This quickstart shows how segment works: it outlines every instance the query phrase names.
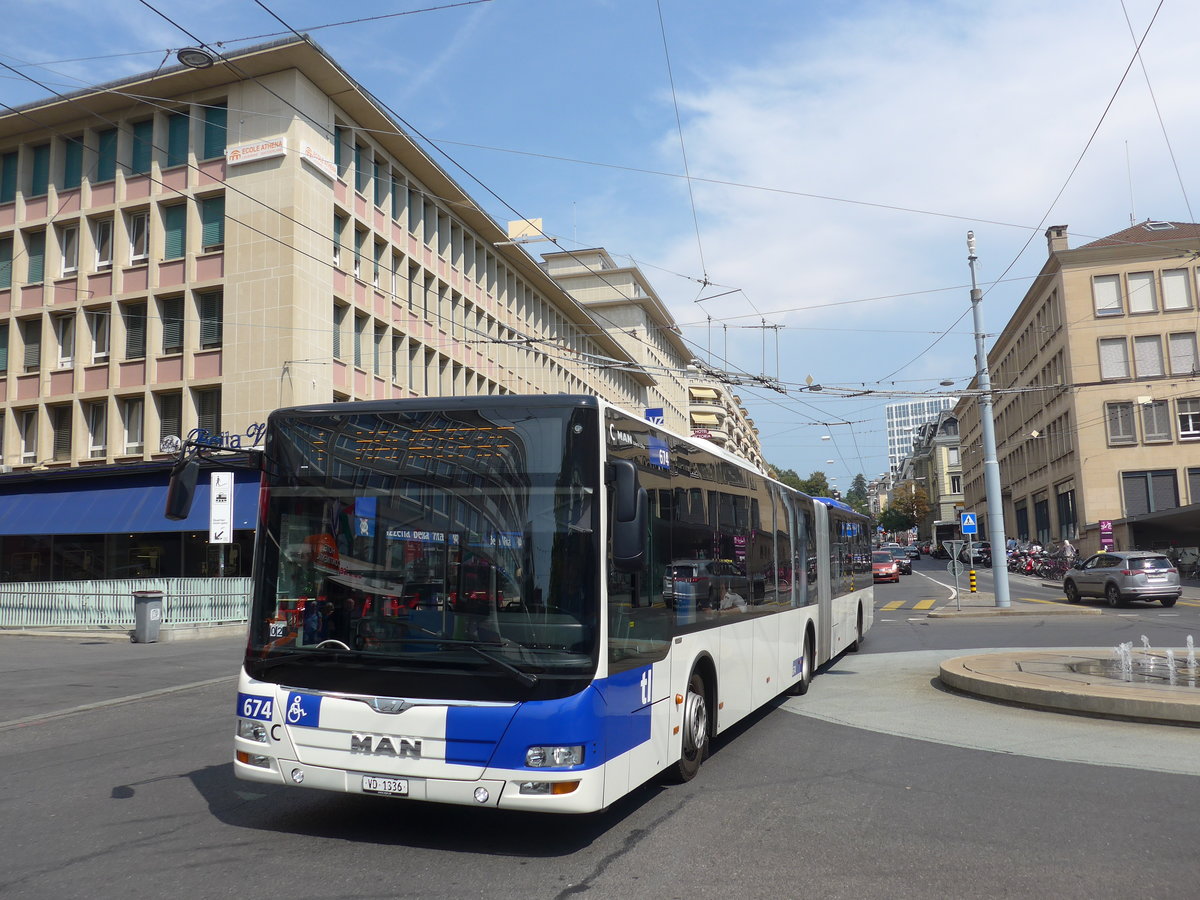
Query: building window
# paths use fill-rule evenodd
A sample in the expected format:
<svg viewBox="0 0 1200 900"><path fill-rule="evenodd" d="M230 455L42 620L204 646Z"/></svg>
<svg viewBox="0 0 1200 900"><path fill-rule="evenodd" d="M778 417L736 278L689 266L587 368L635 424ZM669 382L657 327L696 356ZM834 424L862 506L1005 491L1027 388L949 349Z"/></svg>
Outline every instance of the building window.
<svg viewBox="0 0 1200 900"><path fill-rule="evenodd" d="M1110 402L1105 404L1108 442L1111 445L1128 445L1136 442L1133 408L1132 402Z"/></svg>
<svg viewBox="0 0 1200 900"><path fill-rule="evenodd" d="M1063 540L1072 539L1078 537L1077 515L1076 510L1074 489L1060 491L1057 495L1059 539Z"/></svg>
<svg viewBox="0 0 1200 900"><path fill-rule="evenodd" d="M334 307L333 322L333 332L332 336L333 340L332 353L334 359L342 360L343 356L342 343L342 336L348 307L335 303Z"/></svg>
<svg viewBox="0 0 1200 900"><path fill-rule="evenodd" d="M955 494L962 493L962 475L950 475L950 493Z"/></svg>
<svg viewBox="0 0 1200 900"><path fill-rule="evenodd" d="M183 297L162 298L159 302L162 333L162 350L164 354L182 353L184 336Z"/></svg>
<svg viewBox="0 0 1200 900"><path fill-rule="evenodd" d="M122 308L122 315L126 333L125 350L125 356L126 360L144 359L146 351L146 302L124 304Z"/></svg>
<svg viewBox="0 0 1200 900"><path fill-rule="evenodd" d="M48 194L50 166L50 144L44 144L32 148L31 196L42 196Z"/></svg>
<svg viewBox="0 0 1200 900"><path fill-rule="evenodd" d="M382 262L386 246L384 242L376 241L374 250L373 273L373 285L376 289L380 287Z"/></svg>
<svg viewBox="0 0 1200 900"><path fill-rule="evenodd" d="M116 175L117 149L117 128L111 128L97 132L97 150L96 181L99 183L114 180Z"/></svg>
<svg viewBox="0 0 1200 900"><path fill-rule="evenodd" d="M376 376L382 377L383 373L383 364L382 360L387 332L386 327L381 324L377 324L375 329L373 355L373 371Z"/></svg>
<svg viewBox="0 0 1200 900"><path fill-rule="evenodd" d="M1157 311L1157 299L1153 272L1140 272L1128 274L1129 308L1131 313L1148 313Z"/></svg>
<svg viewBox="0 0 1200 900"><path fill-rule="evenodd" d="M66 139L63 146L64 156L63 189L68 190L76 189L81 185L82 173L83 141L79 136Z"/></svg>
<svg viewBox="0 0 1200 900"><path fill-rule="evenodd" d="M144 449L144 400L140 397L122 399L121 404L121 411L124 434L124 454L141 454Z"/></svg>
<svg viewBox="0 0 1200 900"><path fill-rule="evenodd" d="M187 209L186 204L176 204L162 209L164 229L164 243L163 260L177 259L184 256L186 247L186 225Z"/></svg>
<svg viewBox="0 0 1200 900"><path fill-rule="evenodd" d="M1172 374L1194 374L1197 368L1197 355L1196 336L1195 332L1171 333L1168 339L1168 349Z"/></svg>
<svg viewBox="0 0 1200 900"><path fill-rule="evenodd" d="M107 361L109 354L110 311L105 309L86 312L86 318L91 338L92 350L92 362Z"/></svg>
<svg viewBox="0 0 1200 900"><path fill-rule="evenodd" d="M1125 337L1103 339L1099 340L1100 377L1106 380L1128 378L1130 373L1129 366L1127 343Z"/></svg>
<svg viewBox="0 0 1200 900"><path fill-rule="evenodd" d="M12 284L13 238L9 236L0 238L0 289L11 288Z"/></svg>
<svg viewBox="0 0 1200 900"><path fill-rule="evenodd" d="M58 354L58 368L63 369L72 368L74 360L75 328L75 317L73 313L54 316L54 324Z"/></svg>
<svg viewBox="0 0 1200 900"><path fill-rule="evenodd" d="M37 444L38 440L37 429L37 419L38 413L37 408L23 410L19 413L18 428L21 446L21 463L37 463Z"/></svg>
<svg viewBox="0 0 1200 900"><path fill-rule="evenodd" d="M1200 438L1200 399L1196 398L1177 399L1177 412L1180 440Z"/></svg>
<svg viewBox="0 0 1200 900"><path fill-rule="evenodd" d="M214 196L199 200L199 207L201 222L201 236L203 252L210 252L223 249L224 239L225 195Z"/></svg>
<svg viewBox="0 0 1200 900"><path fill-rule="evenodd" d="M146 262L148 254L149 213L145 211L129 213L127 221L130 250L130 264L136 264Z"/></svg>
<svg viewBox="0 0 1200 900"><path fill-rule="evenodd" d="M0 156L0 203L9 203L15 200L19 171L18 166L19 158L18 151L11 151Z"/></svg>
<svg viewBox="0 0 1200 900"><path fill-rule="evenodd" d="M132 175L148 173L151 169L153 142L153 120L146 120L132 124L133 136L130 171Z"/></svg>
<svg viewBox="0 0 1200 900"><path fill-rule="evenodd" d="M0 374L7 374L8 370L8 357L9 325L7 321L0 323ZM2 419L0 419L0 427L2 427Z"/></svg>
<svg viewBox="0 0 1200 900"><path fill-rule="evenodd" d="M1141 404L1143 435L1143 439L1145 443L1166 442L1172 439L1169 405L1165 400Z"/></svg>
<svg viewBox="0 0 1200 900"><path fill-rule="evenodd" d="M1187 309L1191 308L1191 278L1189 269L1172 269L1161 272L1163 292L1163 307L1164 311Z"/></svg>
<svg viewBox="0 0 1200 900"><path fill-rule="evenodd" d="M353 276L357 279L361 279L361 262L367 234L366 230L355 229L354 244L353 269Z"/></svg>
<svg viewBox="0 0 1200 900"><path fill-rule="evenodd" d="M223 157L226 145L227 107L225 101L204 107L204 116L202 149L203 159L209 159Z"/></svg>
<svg viewBox="0 0 1200 900"><path fill-rule="evenodd" d="M387 198L386 194L387 182L385 178L385 168L381 160L375 159L373 163L374 191L374 203L378 208L383 206Z"/></svg>
<svg viewBox="0 0 1200 900"><path fill-rule="evenodd" d="M59 232L59 238L62 262L62 275L70 275L76 273L78 269L78 251L79 245L78 241L79 231L78 225L68 225L61 228Z"/></svg>
<svg viewBox="0 0 1200 900"><path fill-rule="evenodd" d="M1135 373L1139 378L1146 377L1161 376L1165 373L1161 337L1156 335L1134 337L1134 357Z"/></svg>
<svg viewBox="0 0 1200 900"><path fill-rule="evenodd" d="M167 167L182 165L188 162L188 154L190 139L190 117L185 111L167 116L167 138L166 159L165 163Z"/></svg>
<svg viewBox="0 0 1200 900"><path fill-rule="evenodd" d="M1176 470L1171 469L1122 473L1121 478L1125 516L1134 516L1179 507L1179 502Z"/></svg>
<svg viewBox="0 0 1200 900"><path fill-rule="evenodd" d="M1044 546L1049 543L1050 535L1050 523L1048 498L1035 499L1034 506L1034 521L1036 540Z"/></svg>
<svg viewBox="0 0 1200 900"><path fill-rule="evenodd" d="M45 249L46 235L44 230L26 233L27 275L26 283L31 284L38 284L43 282L45 278Z"/></svg>
<svg viewBox="0 0 1200 900"><path fill-rule="evenodd" d="M111 268L113 259L112 252L113 218L93 220L94 244L96 251L96 268L100 270Z"/></svg>
<svg viewBox="0 0 1200 900"><path fill-rule="evenodd" d="M1119 275L1106 275L1104 276L1094 276L1092 280L1095 313L1099 316L1120 315L1123 311L1121 291L1121 279Z"/></svg>
<svg viewBox="0 0 1200 900"><path fill-rule="evenodd" d="M223 340L223 293L218 291L200 294L197 299L200 321L200 349L212 349L221 347Z"/></svg>
<svg viewBox="0 0 1200 900"><path fill-rule="evenodd" d="M213 435L221 434L221 397L219 389L205 389L195 391L195 395L198 418L198 426L201 430Z"/></svg>
<svg viewBox="0 0 1200 900"><path fill-rule="evenodd" d="M26 373L38 372L40 368L41 320L40 317L20 321L24 348L24 369Z"/></svg>
<svg viewBox="0 0 1200 900"><path fill-rule="evenodd" d="M1029 524L1028 509L1026 505L1022 504L1015 507L1015 526L1017 539L1021 541L1028 541L1030 533L1029 530Z"/></svg>
<svg viewBox="0 0 1200 900"><path fill-rule="evenodd" d="M182 437L182 394L177 392L156 395L160 425L159 429L160 447L162 439L168 437Z"/></svg>
<svg viewBox="0 0 1200 900"><path fill-rule="evenodd" d="M347 222L346 218L335 214L334 218L333 235L333 262L336 267L341 267L342 235Z"/></svg>
<svg viewBox="0 0 1200 900"><path fill-rule="evenodd" d="M61 405L48 408L50 417L53 439L52 456L55 461L70 461L72 451L72 409L70 405Z"/></svg>
<svg viewBox="0 0 1200 900"><path fill-rule="evenodd" d="M368 185L370 181L370 174L367 167L366 156L366 148L362 145L356 143L354 149L355 183L356 191L361 194L365 194Z"/></svg>
<svg viewBox="0 0 1200 900"><path fill-rule="evenodd" d="M347 141L347 133L348 129L343 126L335 125L333 136L334 162L339 178L345 174L345 166L346 162L345 145Z"/></svg>
<svg viewBox="0 0 1200 900"><path fill-rule="evenodd" d="M107 401L96 401L88 403L86 409L89 439L89 458L105 458L107 451Z"/></svg>

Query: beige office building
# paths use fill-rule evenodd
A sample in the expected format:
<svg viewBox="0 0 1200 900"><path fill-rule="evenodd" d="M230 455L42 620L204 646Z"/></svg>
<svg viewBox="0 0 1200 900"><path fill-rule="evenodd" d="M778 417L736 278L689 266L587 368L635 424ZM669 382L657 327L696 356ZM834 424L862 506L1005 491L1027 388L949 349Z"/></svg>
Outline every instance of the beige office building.
<svg viewBox="0 0 1200 900"><path fill-rule="evenodd" d="M1200 225L1147 221L1071 250L1065 225L1047 230L1049 257L988 355L995 402L996 441L1008 536L1038 540L1048 546L1067 537L1082 551L1095 550L1110 539L1117 548L1162 548L1200 545L1200 399L1197 350ZM955 408L961 424L965 505L978 512L981 528L987 522L978 400L967 396Z"/></svg>
<svg viewBox="0 0 1200 900"><path fill-rule="evenodd" d="M160 506L135 513L123 507L149 490L150 481L117 477L151 471L156 486L174 439L191 437L228 447L254 445L269 412L277 407L330 401L509 393L594 393L635 411L660 400L682 418L683 389L661 390L662 378L646 369L677 342L666 330L645 333L649 342L636 356L594 323L585 310L397 125L396 119L315 46L295 40L240 51L206 68L176 67L63 97L51 97L0 117L0 446L7 475L0 476L0 501L7 504L0 557L20 552L21 566L7 565L9 577L100 577L128 559L155 559L150 574L163 574L167 559L185 575L207 565L196 533L178 555ZM79 513L77 496L102 486L117 506L93 497L96 515ZM120 548L101 532L124 515L133 522ZM62 564L65 534L91 534L72 539L71 565Z"/></svg>

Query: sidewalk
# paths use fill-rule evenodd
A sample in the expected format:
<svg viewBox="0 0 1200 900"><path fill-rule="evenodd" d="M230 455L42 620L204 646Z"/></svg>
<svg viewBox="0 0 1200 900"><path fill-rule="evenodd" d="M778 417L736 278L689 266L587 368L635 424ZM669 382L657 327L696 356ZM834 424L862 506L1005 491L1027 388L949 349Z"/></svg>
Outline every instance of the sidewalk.
<svg viewBox="0 0 1200 900"><path fill-rule="evenodd" d="M1003 608L995 606L995 596L993 591L978 591L972 594L965 579L961 584L957 602L953 598L932 610L928 614L930 618L946 618L976 616L1047 615L1099 615L1106 608L1092 602L1079 604L1068 604L1064 596L1057 600L1040 600L1019 597L1023 585L1036 585L1047 588L1061 590L1061 581L1043 581L1010 574L1009 584L1010 606ZM1186 583L1182 585L1181 599L1200 601L1200 583Z"/></svg>

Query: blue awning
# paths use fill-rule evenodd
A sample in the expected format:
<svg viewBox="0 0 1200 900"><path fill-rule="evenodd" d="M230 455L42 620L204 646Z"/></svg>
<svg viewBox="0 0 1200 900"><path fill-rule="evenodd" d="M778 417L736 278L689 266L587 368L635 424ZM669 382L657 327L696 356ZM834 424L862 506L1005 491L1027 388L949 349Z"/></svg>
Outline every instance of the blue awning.
<svg viewBox="0 0 1200 900"><path fill-rule="evenodd" d="M210 485L207 474L201 473L189 518L178 521L167 519L164 514L167 486L167 473L126 478L66 479L56 483L25 486L26 490L0 495L0 535L37 535L135 533L208 530ZM254 529L257 515L259 480L257 474L237 472L235 476L233 511L235 530Z"/></svg>

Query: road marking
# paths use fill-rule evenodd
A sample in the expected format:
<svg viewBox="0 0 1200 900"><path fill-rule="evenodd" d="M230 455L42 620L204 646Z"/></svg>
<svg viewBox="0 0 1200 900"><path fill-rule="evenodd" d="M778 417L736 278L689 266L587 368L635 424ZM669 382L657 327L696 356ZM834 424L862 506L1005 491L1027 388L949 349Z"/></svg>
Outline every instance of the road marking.
<svg viewBox="0 0 1200 900"><path fill-rule="evenodd" d="M94 702L74 707L31 716L25 718L0 722L0 730L31 725L54 719L90 711L152 698L228 682L233 683L237 676L222 676L217 678L162 688L141 693Z"/></svg>
<svg viewBox="0 0 1200 900"><path fill-rule="evenodd" d="M937 602L937 598L930 598L916 603L913 607L914 610L928 610Z"/></svg>
<svg viewBox="0 0 1200 900"><path fill-rule="evenodd" d="M897 610L903 607L905 601L899 600L897 601L893 601L881 607L881 611L886 611L888 612Z"/></svg>

